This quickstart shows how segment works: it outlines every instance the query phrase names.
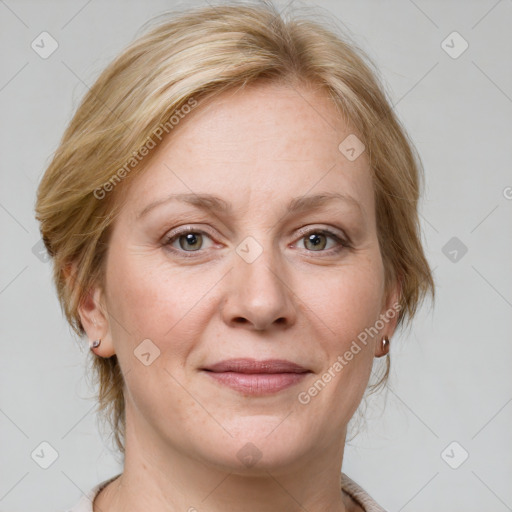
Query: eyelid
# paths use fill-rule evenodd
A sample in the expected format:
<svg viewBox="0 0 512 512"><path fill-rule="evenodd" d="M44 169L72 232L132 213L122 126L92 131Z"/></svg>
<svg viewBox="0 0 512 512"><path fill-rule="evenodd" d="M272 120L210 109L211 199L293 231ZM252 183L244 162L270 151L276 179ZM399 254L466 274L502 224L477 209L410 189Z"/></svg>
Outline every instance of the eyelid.
<svg viewBox="0 0 512 512"><path fill-rule="evenodd" d="M191 232L196 233L206 234L213 238L214 234L207 228L198 228L191 225L183 225L175 228L170 231L166 232L164 236L164 240L168 240L177 236L177 235L181 235L186 234Z"/></svg>
<svg viewBox="0 0 512 512"><path fill-rule="evenodd" d="M338 238L346 243L349 243L349 239L342 230L329 226L326 227L310 225L311 226L301 228L296 232L301 236L305 236L312 232L321 232L329 235L330 236L334 236Z"/></svg>

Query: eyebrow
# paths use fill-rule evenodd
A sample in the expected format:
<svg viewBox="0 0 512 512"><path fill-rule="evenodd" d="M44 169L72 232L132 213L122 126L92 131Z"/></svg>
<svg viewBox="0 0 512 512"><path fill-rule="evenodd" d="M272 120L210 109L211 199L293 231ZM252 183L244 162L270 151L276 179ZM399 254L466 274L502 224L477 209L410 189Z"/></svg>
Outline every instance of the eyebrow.
<svg viewBox="0 0 512 512"><path fill-rule="evenodd" d="M228 213L232 212L232 205L219 197L211 194L202 194L187 193L183 194L173 194L162 199L152 202L137 214L136 218L137 220L146 215L152 210L159 206L173 201L177 201L187 203L207 211L211 211L221 213ZM298 213L315 209L335 200L342 201L356 207L362 213L363 211L360 203L353 197L347 194L336 193L332 192L325 192L325 193L294 198L289 203L286 208L288 213Z"/></svg>

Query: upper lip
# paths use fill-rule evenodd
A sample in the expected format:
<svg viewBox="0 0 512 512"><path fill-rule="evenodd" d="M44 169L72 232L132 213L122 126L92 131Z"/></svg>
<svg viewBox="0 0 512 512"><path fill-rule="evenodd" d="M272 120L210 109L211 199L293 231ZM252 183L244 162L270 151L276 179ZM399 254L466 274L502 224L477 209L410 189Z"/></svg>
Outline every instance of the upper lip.
<svg viewBox="0 0 512 512"><path fill-rule="evenodd" d="M279 373L304 373L309 371L309 370L297 364L287 360L279 359L275 359L259 360L242 358L221 361L201 369L216 372L231 372L253 374L264 373L268 374Z"/></svg>

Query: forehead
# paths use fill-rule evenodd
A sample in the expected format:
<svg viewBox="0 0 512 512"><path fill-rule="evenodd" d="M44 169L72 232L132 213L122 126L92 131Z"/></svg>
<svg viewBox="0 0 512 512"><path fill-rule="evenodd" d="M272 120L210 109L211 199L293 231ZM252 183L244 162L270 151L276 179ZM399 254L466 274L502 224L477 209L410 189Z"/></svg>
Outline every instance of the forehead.
<svg viewBox="0 0 512 512"><path fill-rule="evenodd" d="M354 196L361 204L367 217L373 214L373 186L366 152L351 162L339 148L340 143L355 132L346 123L324 90L317 87L294 87L285 85L265 83L225 92L201 104L183 118L158 148L141 175L136 176L128 194L130 208L138 209L166 194L177 193L209 193L224 197L230 202L246 207L251 202L288 202L294 197L325 192L337 192Z"/></svg>

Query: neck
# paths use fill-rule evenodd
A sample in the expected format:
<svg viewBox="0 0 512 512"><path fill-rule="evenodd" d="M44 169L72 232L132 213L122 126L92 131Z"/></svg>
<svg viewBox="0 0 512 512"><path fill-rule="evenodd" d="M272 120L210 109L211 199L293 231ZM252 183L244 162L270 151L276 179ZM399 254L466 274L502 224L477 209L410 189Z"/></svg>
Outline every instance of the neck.
<svg viewBox="0 0 512 512"><path fill-rule="evenodd" d="M124 473L100 492L93 504L93 511L128 512L137 510L172 511L179 510L193 512L204 510L211 512L224 512L228 510L241 510L252 512L286 510L290 512L348 512L359 510L349 496L343 493L340 486L340 471L343 455L345 434L335 450L332 446L316 447L314 452L305 452L299 460L276 467L268 468L255 466L250 468L221 467L214 462L192 456L184 450L154 440L159 438L151 432L147 424L137 425L127 411Z"/></svg>

